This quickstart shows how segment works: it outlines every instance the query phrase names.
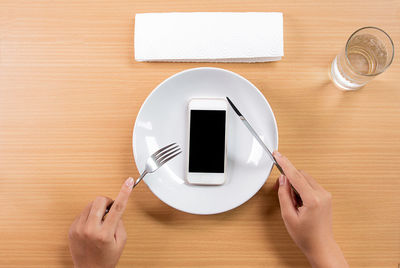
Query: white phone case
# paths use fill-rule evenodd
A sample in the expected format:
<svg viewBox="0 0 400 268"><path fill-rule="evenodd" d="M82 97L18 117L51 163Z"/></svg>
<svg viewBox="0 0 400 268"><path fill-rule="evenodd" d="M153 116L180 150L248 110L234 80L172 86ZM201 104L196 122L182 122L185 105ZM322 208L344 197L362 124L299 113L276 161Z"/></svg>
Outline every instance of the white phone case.
<svg viewBox="0 0 400 268"><path fill-rule="evenodd" d="M187 143L186 176L187 182L191 184L204 185L221 185L225 183L226 175L227 149L227 118L228 120L227 112L228 104L225 99L202 99L193 99L189 102L188 107L188 120L187 139ZM190 130L190 114L191 110L221 110L226 111L225 130L225 142L224 165L224 173L207 173L193 172L189 172L189 160Z"/></svg>

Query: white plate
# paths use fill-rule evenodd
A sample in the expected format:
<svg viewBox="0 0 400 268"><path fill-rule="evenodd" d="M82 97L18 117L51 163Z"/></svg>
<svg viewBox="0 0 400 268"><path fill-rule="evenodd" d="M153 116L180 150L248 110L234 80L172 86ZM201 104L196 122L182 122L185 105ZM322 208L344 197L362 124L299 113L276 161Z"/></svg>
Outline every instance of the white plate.
<svg viewBox="0 0 400 268"><path fill-rule="evenodd" d="M187 131L187 109L188 101L193 98L222 98L229 97L252 125L270 149L276 150L278 143L278 135L275 117L267 101L257 88L242 76L226 70L217 68L194 68L175 74L158 85L147 98L141 108L136 120L133 135L133 151L136 164L140 173L143 172L148 156L158 149L172 142L177 142L184 152L152 174L148 174L144 180L153 193L165 203L181 211L196 214L213 214L228 211L246 202L261 188L267 179L272 168L272 162L238 117L229 106L228 113L227 154L227 182L221 186L201 186L188 184L185 179Z"/></svg>

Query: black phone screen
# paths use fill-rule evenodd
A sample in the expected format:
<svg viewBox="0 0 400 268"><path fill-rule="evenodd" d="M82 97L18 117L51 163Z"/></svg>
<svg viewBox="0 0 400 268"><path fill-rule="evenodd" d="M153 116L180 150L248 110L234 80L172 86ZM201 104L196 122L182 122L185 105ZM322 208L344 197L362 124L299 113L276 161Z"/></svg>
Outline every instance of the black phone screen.
<svg viewBox="0 0 400 268"><path fill-rule="evenodd" d="M220 110L190 110L190 124L189 147L189 172L210 173L224 173L225 147L225 137L226 111Z"/></svg>

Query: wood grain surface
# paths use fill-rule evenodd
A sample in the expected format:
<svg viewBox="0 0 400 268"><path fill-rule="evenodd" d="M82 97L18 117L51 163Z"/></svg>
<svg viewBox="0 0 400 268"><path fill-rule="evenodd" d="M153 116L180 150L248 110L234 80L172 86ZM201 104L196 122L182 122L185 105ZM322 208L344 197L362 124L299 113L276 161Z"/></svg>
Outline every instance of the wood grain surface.
<svg viewBox="0 0 400 268"><path fill-rule="evenodd" d="M136 0L96 1L47 0L29 1L1 0L0 5L0 204L0 267L72 267L67 240L67 231L71 222L86 204L98 195L114 197L127 176L138 176L132 153L131 139L134 122L142 103L155 86L171 75L184 69L202 66L220 67L239 73L255 84L270 102L276 116L280 135L280 151L291 159L298 167L307 171L333 194L333 215L335 236L351 267L398 267L400 259L400 66L398 57L400 37L400 1L313 1L309 0L291 1L255 0L250 1L202 0L140 1ZM280 217L279 204L272 186L278 174L275 168L266 184L250 201L233 211L211 216L196 216L177 211L157 199L143 183L135 190L123 218L128 234L128 241L118 267L309 267L307 261L291 240ZM172 11L280 11L284 14L285 57L279 62L252 64L185 63L139 63L134 61L133 33L135 12L171 12ZM354 92L343 92L334 87L328 76L330 63L353 31L367 25L382 27L391 35L395 43L396 56L391 67L361 90Z"/></svg>

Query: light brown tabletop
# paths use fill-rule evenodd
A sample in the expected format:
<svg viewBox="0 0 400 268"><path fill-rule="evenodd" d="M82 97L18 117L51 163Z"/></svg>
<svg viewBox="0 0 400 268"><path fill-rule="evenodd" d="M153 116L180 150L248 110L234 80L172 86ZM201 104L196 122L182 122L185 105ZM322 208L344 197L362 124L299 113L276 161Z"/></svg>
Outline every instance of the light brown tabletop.
<svg viewBox="0 0 400 268"><path fill-rule="evenodd" d="M115 196L126 176L139 176L133 159L131 141L134 122L142 103L155 86L171 75L188 68L207 66L224 68L238 73L253 82L268 100L275 114L279 130L279 149L299 167L307 171L333 194L333 224L335 236L351 267L397 267L400 261L400 65L398 56L400 35L400 1L212 1L208 0L198 1L8 1L2 0L0 6L0 267L70 267L72 263L68 250L67 231L71 222L87 203L99 195ZM128 241L118 266L125 267L308 267L307 261L291 240L281 220L278 201L272 186L279 173L274 169L265 186L249 201L233 211L211 216L199 216L182 213L168 206L155 197L144 183L135 188L124 216L124 221L128 234ZM133 33L135 12L170 12L171 11L281 11L284 15L285 56L280 62L251 64L187 63L140 63L134 61ZM387 31L394 40L397 54L391 67L362 90L355 92L343 92L334 87L328 76L330 63L353 31L367 25L378 26Z"/></svg>

